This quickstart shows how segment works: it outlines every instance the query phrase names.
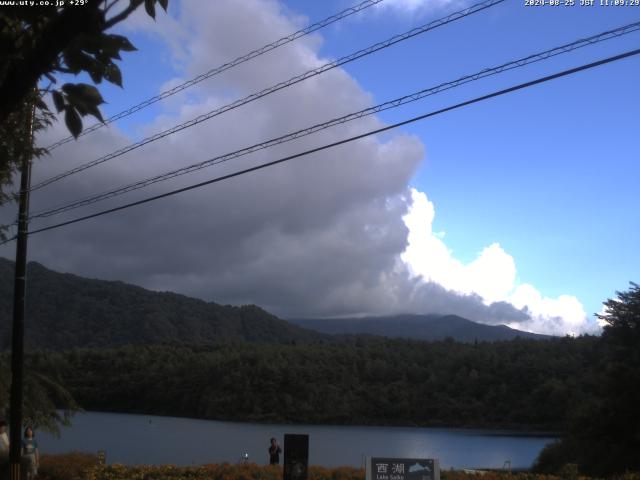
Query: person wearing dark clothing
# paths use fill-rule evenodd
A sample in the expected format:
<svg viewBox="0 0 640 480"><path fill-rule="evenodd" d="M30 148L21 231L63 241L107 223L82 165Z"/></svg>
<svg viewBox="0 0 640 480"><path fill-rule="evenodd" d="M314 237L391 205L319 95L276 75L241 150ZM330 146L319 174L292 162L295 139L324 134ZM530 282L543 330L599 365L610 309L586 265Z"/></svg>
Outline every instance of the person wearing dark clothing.
<svg viewBox="0 0 640 480"><path fill-rule="evenodd" d="M8 479L10 475L9 474L9 440L8 435L6 431L6 423L4 420L0 420L0 480Z"/></svg>
<svg viewBox="0 0 640 480"><path fill-rule="evenodd" d="M269 460L270 465L278 465L279 463L279 455L282 451L275 438L271 438L271 443L269 449L269 454L270 462Z"/></svg>
<svg viewBox="0 0 640 480"><path fill-rule="evenodd" d="M37 473L39 462L38 444L34 437L34 433L32 427L26 427L24 434L24 438L22 441L22 462L24 470L24 478L27 480L33 480Z"/></svg>

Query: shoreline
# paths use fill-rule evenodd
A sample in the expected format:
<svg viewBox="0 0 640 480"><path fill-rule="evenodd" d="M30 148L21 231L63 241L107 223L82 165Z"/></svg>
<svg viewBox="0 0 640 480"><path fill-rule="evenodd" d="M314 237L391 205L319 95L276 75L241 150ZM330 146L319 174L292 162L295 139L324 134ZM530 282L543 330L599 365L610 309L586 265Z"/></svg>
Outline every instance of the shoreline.
<svg viewBox="0 0 640 480"><path fill-rule="evenodd" d="M238 424L246 425L281 426L304 427L304 426L323 427L384 428L406 428L421 429L433 431L458 431L467 435L477 432L482 435L500 437L504 436L515 437L547 438L551 437L559 438L563 435L562 431L520 425L504 426L490 426L481 424L464 426L435 424L423 425L412 423L332 423L296 422L281 420L237 419L207 418L143 412L134 412L114 410L81 410L72 413L72 419L77 414L89 413L94 414L110 414L143 416L163 418Z"/></svg>

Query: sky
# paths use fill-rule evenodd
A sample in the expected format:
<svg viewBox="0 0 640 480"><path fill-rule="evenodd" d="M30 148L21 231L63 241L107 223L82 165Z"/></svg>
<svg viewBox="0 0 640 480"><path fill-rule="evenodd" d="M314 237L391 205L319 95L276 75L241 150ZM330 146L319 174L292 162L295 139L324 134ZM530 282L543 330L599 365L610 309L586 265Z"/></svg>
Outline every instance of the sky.
<svg viewBox="0 0 640 480"><path fill-rule="evenodd" d="M601 303L639 278L640 176L637 111L640 57L633 57L438 115L405 126L189 192L29 237L29 258L52 269L95 278L125 281L156 290L169 290L224 304L256 304L284 318L424 313L457 314L476 321L554 335L597 333ZM640 7L594 5L526 6L524 1L509 0L287 88L32 193L32 213L223 154L489 68L640 20ZM473 5L467 0L384 0L379 4L192 87L122 121L58 148L33 166L34 183L373 44ZM172 0L168 14L159 13L155 22L139 11L118 29L139 48L121 61L125 87L101 86L108 116L355 4L346 0L308 1L249 0ZM543 76L638 48L637 32L452 89L402 107L377 114L59 216L31 221L31 230L233 172L411 118ZM61 121L38 137L39 145L48 145L67 134ZM13 221L16 208L14 204L1 209L0 220ZM15 245L0 246L0 255L13 258Z"/></svg>

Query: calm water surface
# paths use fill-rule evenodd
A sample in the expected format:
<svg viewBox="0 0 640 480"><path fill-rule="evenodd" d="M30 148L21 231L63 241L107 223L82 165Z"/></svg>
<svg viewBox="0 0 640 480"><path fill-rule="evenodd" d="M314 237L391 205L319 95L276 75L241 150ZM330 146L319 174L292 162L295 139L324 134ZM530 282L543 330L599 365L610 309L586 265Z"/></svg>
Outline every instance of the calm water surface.
<svg viewBox="0 0 640 480"><path fill-rule="evenodd" d="M248 452L250 461L260 464L268 463L267 449L270 437L276 437L282 445L285 433L309 433L310 465L361 467L364 456L440 458L441 468L501 468L506 460L510 460L513 468L528 468L545 445L555 439L548 436L522 436L513 432L486 430L470 430L397 427L364 427L235 423L170 417L89 412L75 415L72 426L61 429L60 439L42 432L37 433L41 453L62 453L74 450L90 452L107 451L107 463L138 464L164 464L187 465L226 462L236 463L244 452Z"/></svg>

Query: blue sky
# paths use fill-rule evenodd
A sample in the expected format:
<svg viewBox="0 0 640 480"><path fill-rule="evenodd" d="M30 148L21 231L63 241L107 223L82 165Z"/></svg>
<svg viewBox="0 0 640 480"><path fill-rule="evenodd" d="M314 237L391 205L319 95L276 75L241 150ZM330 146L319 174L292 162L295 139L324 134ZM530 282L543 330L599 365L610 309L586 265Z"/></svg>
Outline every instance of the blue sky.
<svg viewBox="0 0 640 480"><path fill-rule="evenodd" d="M640 62L633 58L404 127L424 142L427 155L411 183L429 196L436 208L434 231L446 232L446 243L460 261L471 262L485 245L497 242L516 259L519 280L532 283L546 296L577 295L589 315L600 311L602 302L617 290L624 290L640 269L640 224L638 179L640 175L637 111L640 100ZM639 20L640 8L595 6L525 7L521 1L509 1L490 10L408 41L344 67L372 97L374 104ZM332 60L458 9L453 4L444 8L429 7L429 2L407 2L407 7L387 8L384 3L321 31L323 42L320 54ZM635 33L509 73L487 79L416 104L381 114L381 118L390 123L518 83L638 47L640 34ZM157 88L173 69L167 54L160 51L154 62L145 61L143 70L127 62L127 98L143 98L149 88ZM318 2L287 2L288 9L312 23L354 4L342 0ZM159 45L146 36L133 35L144 57ZM106 110L121 108L119 101Z"/></svg>
<svg viewBox="0 0 640 480"><path fill-rule="evenodd" d="M635 278L640 268L640 255L637 248L640 231L639 199L640 147L637 141L637 107L640 97L637 85L640 66L635 58L444 115L404 128L420 136L426 145L427 157L413 180L414 186L426 192L437 208L434 230L445 231L447 243L459 259L470 262L484 245L497 241L516 259L519 279L535 284L545 295L576 294L590 314L600 311L602 301ZM603 7L524 7L522 2L510 2L431 35L417 39L370 60L346 67L378 101L495 65L638 20L640 9ZM547 63L526 68L518 75L487 79L441 101L427 101L382 117L392 122L429 109L428 104L440 105L480 95L528 79L638 47L638 34L632 34L625 38L608 41ZM362 38L369 29L377 33L403 30L412 19L429 18L433 10L417 10L405 15L366 16L355 29L333 28L324 50L330 54L334 40L338 51Z"/></svg>
<svg viewBox="0 0 640 480"><path fill-rule="evenodd" d="M640 100L640 62L633 58L444 115L403 128L419 136L426 146L426 157L412 183L427 194L436 207L434 230L446 232L446 243L460 260L471 261L484 246L496 241L517 260L518 279L535 284L544 295L555 296L568 293L579 297L588 313L600 312L601 302L626 286L640 272L640 224L638 179L640 175L637 110ZM586 7L523 7L523 2L512 1L428 35L422 36L374 57L346 67L378 102L489 67L640 20L640 8ZM475 97L522 81L639 47L638 33L522 69L516 74L495 77L382 116L390 123L455 101ZM434 17L432 9L418 9L405 14L363 15L355 22L331 28L322 51L339 56L367 37L406 30L409 24ZM333 7L323 4L329 11L343 6L345 2L334 2ZM313 15L318 18L323 14L316 10Z"/></svg>
<svg viewBox="0 0 640 480"><path fill-rule="evenodd" d="M408 161L405 193L389 185L389 196L417 206L414 217L434 215L420 249L436 249L422 259L416 245L412 273L464 294L485 294L484 283L501 282L493 301L508 301L521 308L515 300L518 286L531 285L540 296L541 315L555 316L567 303L542 311L562 296L575 297L588 317L600 311L602 301L638 278L640 225L638 180L640 176L637 114L640 59L635 57L428 119L382 136L381 142L401 143ZM337 91L318 91L337 113L353 111L351 105L371 105L639 20L640 7L563 6L525 7L522 1L508 0L502 4L344 66L345 91L358 98L342 103ZM231 60L238 52L237 44L259 28L251 23L234 25L238 36L226 45L206 43L215 32L193 33L182 20L184 5L172 0L169 18L161 14L155 27L140 14L124 30L140 51L127 55L122 63L126 89L104 86L105 112L108 116L163 89L171 79L185 79L203 71L204 58ZM382 4L320 31L307 41L315 62L334 59L452 12L472 3L407 0L385 0ZM376 122L391 123L558 71L639 47L639 32L475 83L381 114ZM234 296L211 280L212 289L204 293L193 272L176 277L169 268L143 277L137 269L92 269L79 260L62 262L51 243L31 255L51 266L82 274L132 281L151 288L175 290L218 301L259 303L277 312L307 312L283 307L298 287L284 281L271 295L246 293ZM162 103L118 124L114 141L137 139L210 101L217 106L239 78L221 84L214 98L203 90L181 98L187 105ZM322 19L353 4L345 0L317 2L256 2L275 18L301 27ZM330 291L309 315L354 313L352 302ZM590 321L572 330L571 322L528 324L514 320L513 326L557 333L587 331L594 325ZM389 313L372 302L362 313ZM389 260L375 278L391 277ZM354 283L343 288L348 290L365 281L354 273ZM294 62L287 67L298 74L306 69ZM285 124L271 109L261 113ZM335 223L326 223L324 231L339 230ZM203 14L217 15L210 3ZM320 268L317 279L331 277ZM221 12L234 22L234 11ZM192 25L198 21L191 4ZM181 34L172 38L171 27ZM405 310L400 301L394 310ZM482 277L496 269L496 276ZM293 125L305 126L306 118Z"/></svg>

